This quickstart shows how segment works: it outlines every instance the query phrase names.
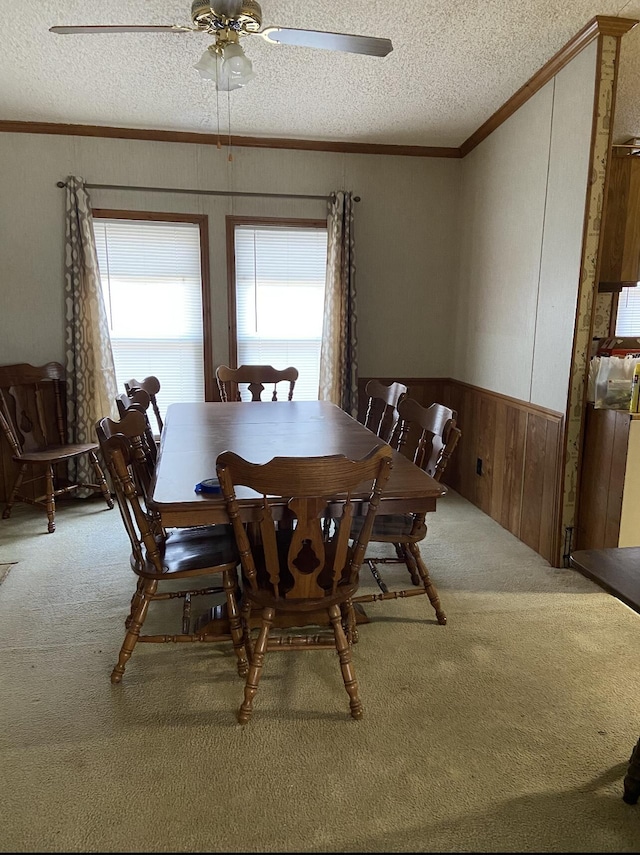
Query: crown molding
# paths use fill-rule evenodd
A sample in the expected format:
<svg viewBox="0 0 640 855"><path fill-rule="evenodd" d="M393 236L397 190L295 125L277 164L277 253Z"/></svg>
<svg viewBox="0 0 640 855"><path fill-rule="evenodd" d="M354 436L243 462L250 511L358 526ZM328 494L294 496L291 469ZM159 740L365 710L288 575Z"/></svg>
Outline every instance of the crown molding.
<svg viewBox="0 0 640 855"><path fill-rule="evenodd" d="M250 147L345 153L423 157L461 158L460 149L456 147L439 147L348 142L279 138L268 138L241 136L230 136L195 132L72 124L0 120L0 132L81 136L208 145L230 145L234 147Z"/></svg>
<svg viewBox="0 0 640 855"><path fill-rule="evenodd" d="M171 130L130 128L77 124L0 120L0 132L81 136L208 145L280 149L341 153L444 158L463 158L503 123L590 43L600 36L613 36L619 39L638 24L638 20L611 16L595 16L486 121L458 147L442 147L279 138L239 136L221 137L217 134Z"/></svg>
<svg viewBox="0 0 640 855"><path fill-rule="evenodd" d="M620 37L637 25L639 20L605 16L597 16L592 19L571 39L486 121L469 137L459 147L463 158L511 116L590 43L601 35Z"/></svg>

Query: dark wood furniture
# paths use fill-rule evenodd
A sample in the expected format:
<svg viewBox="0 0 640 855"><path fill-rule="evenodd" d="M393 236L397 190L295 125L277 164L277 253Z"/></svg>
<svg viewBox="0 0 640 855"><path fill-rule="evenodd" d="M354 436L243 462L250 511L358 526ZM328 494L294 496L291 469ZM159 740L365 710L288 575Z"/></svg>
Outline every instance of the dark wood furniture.
<svg viewBox="0 0 640 855"><path fill-rule="evenodd" d="M84 487L100 491L110 509L114 506L103 472L96 455L97 443L66 443L65 373L62 365L52 362L38 368L27 363L0 367L0 428L10 447L13 461L18 468L3 514L3 519L9 518L12 507L16 502L23 502L46 508L49 534L55 531L55 498ZM96 483L70 483L56 468L57 464L65 464L82 456L88 456L96 478ZM28 495L20 489L43 478L45 483L45 494ZM32 477L25 482L25 476L29 470ZM47 416L54 413L54 424ZM63 486L57 486L64 481L68 482Z"/></svg>
<svg viewBox="0 0 640 855"><path fill-rule="evenodd" d="M229 522L222 495L195 494L194 486L206 478L215 477L217 456L228 449L255 463L264 463L278 456L320 456L340 453L352 459L359 459L385 443L335 405L324 401L293 401L283 407L282 402L206 403L172 404L167 411L151 500L152 506L160 513L165 527L225 523ZM394 450L392 474L381 496L381 513L435 511L437 499L446 493L446 489L399 452ZM259 510L259 498L254 491L243 488L238 493L240 512L245 521L251 521ZM367 488L363 484L363 489L354 499L366 500Z"/></svg>
<svg viewBox="0 0 640 855"><path fill-rule="evenodd" d="M222 495L195 494L194 487L205 478L216 477L216 458L224 451L231 450L256 463L264 463L278 456L312 456L342 454L352 459L359 459L384 443L338 407L323 401L290 402L285 405L281 402L206 403L174 404L168 408L150 504L160 514L164 527L204 525L229 522ZM381 513L401 513L415 511L434 512L438 498L446 493L446 489L399 452L394 450L392 472L381 496ZM246 488L238 488L240 514L246 523L259 518L259 495ZM227 621L224 607L204 614L198 626L203 631L220 631ZM358 623L369 622L362 606L358 604L356 611ZM363 485L363 490L352 498L366 501L368 485Z"/></svg>
<svg viewBox="0 0 640 855"><path fill-rule="evenodd" d="M577 550L570 555L570 565L604 589L615 596L636 612L640 613L640 547L622 547L601 549ZM629 804L636 804L640 795L640 739L632 751L624 783L623 800Z"/></svg>
<svg viewBox="0 0 640 855"><path fill-rule="evenodd" d="M638 740L632 752L629 763L627 773L624 779L624 783L623 800L628 804L635 805L640 797L640 740Z"/></svg>
<svg viewBox="0 0 640 855"><path fill-rule="evenodd" d="M118 424L104 418L95 426L101 448L113 481L125 529L131 544L130 565L138 580L125 624L126 632L117 662L111 674L111 683L121 683L126 666L138 641L147 643L208 642L227 641L229 634L198 630L191 624L191 601L194 596L225 592L229 629L237 661L238 674L245 676L248 670L248 661L244 645L237 602L239 558L231 526L227 525L165 533L154 517L147 512L136 487L134 446L131 438L117 431ZM142 635L141 631L151 602L183 598L181 633ZM222 574L222 586L191 587L158 591L159 583ZM128 418L142 415L133 411Z"/></svg>
<svg viewBox="0 0 640 855"><path fill-rule="evenodd" d="M115 400L120 418L122 418L130 411L138 411L143 415L145 423L145 446L150 459L150 463L155 467L155 463L157 459L157 447L159 440L155 435L148 417L148 410L151 403L149 394L144 389L135 389L129 393L123 393L117 396Z"/></svg>
<svg viewBox="0 0 640 855"><path fill-rule="evenodd" d="M367 404L364 422L365 426L387 442L393 444L392 439L399 421L398 404L402 397L408 394L408 387L402 383L396 382L389 385L385 385L375 378L366 383L365 392L367 399Z"/></svg>
<svg viewBox="0 0 640 855"><path fill-rule="evenodd" d="M392 451L387 445L373 449L363 460L353 461L342 455L318 457L277 457L262 465L249 462L230 451L218 456L217 470L229 517L232 521L243 570L243 625L245 646L249 653L250 665L238 719L243 725L250 719L266 652L275 645L284 650L306 650L333 645L338 653L345 688L349 696L351 715L354 719L362 719L363 708L351 659L350 643L356 626L352 598L358 587L358 574L383 489L391 471ZM284 612L295 618L325 609L333 629L333 638L330 643L325 636L281 636L270 643L270 633L277 612ZM252 542L240 516L236 491L240 486L248 487L260 495L259 536ZM351 500L352 492L361 492L363 483L369 483L368 509L356 541L350 547L350 535L354 506ZM252 606L261 610L261 623L255 646L250 637L249 618ZM329 541L325 540L322 523L329 508L334 517L335 533ZM278 506L277 520L283 503L291 517L286 528L278 527L271 507ZM339 497L344 497L337 516L336 504Z"/></svg>
<svg viewBox="0 0 640 855"><path fill-rule="evenodd" d="M638 432L640 428L640 415L620 410L604 409L595 409L593 404L588 404L586 410L578 511L574 549L581 550L605 549L640 545L637 466L638 462Z"/></svg>
<svg viewBox="0 0 640 855"><path fill-rule="evenodd" d="M124 383L126 393L129 395L134 391L138 389L144 390L149 396L151 404L157 423L159 434L161 434L163 429L163 420L161 416L156 396L160 392L161 386L157 377L153 376L148 376L144 380L139 381L133 378Z"/></svg>
<svg viewBox="0 0 640 855"><path fill-rule="evenodd" d="M640 613L640 547L622 547L616 548L577 550L570 554L570 565L595 582L605 590L617 597L629 607Z"/></svg>
<svg viewBox="0 0 640 855"><path fill-rule="evenodd" d="M640 276L640 156L630 154L628 149L614 147L611 159L607 198L605 211L603 243L601 257L599 291L620 291L623 287L636 286Z"/></svg>
<svg viewBox="0 0 640 855"><path fill-rule="evenodd" d="M427 567L422 558L418 544L427 534L426 515L422 512L380 515L375 520L370 542L393 544L397 558L367 558L366 562L381 590L380 594L359 596L354 602L368 602L426 594L435 610L438 623L445 624L446 618L436 588L432 581ZM456 425L456 412L436 402L425 409L411 397L403 397L398 406L400 425L397 441L398 449L406 452L409 448L413 448L412 457L414 463L439 482L462 433ZM377 565L404 563L409 571L413 585L420 586L419 590L390 591L378 571ZM360 522L355 521L354 534Z"/></svg>
<svg viewBox="0 0 640 855"><path fill-rule="evenodd" d="M289 383L287 399L292 401L295 384L298 378L298 371L294 366L279 370L269 365L243 365L237 368L230 368L222 364L216 371L216 377L222 402L241 402L241 395L239 384L246 385L253 401L260 401L265 384L273 384L271 401L277 401L277 384L284 381Z"/></svg>

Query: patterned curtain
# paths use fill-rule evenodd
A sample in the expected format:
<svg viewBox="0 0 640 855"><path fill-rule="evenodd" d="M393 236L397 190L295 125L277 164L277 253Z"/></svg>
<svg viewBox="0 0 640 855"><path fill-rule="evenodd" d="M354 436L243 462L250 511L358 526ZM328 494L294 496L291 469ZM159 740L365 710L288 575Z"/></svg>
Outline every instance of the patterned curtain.
<svg viewBox="0 0 640 855"><path fill-rule="evenodd" d="M96 443L95 422L105 416L116 418L115 399L117 392L113 357L99 275L90 200L82 178L70 176L66 182L65 298L66 304L66 365L68 441L72 443ZM91 483L93 471L85 454L80 460L71 462L69 475L72 480ZM90 489L76 492L78 496L91 495Z"/></svg>
<svg viewBox="0 0 640 855"><path fill-rule="evenodd" d="M352 193L339 191L331 195L328 206L327 228L328 232L328 256L322 343L321 350L319 399L333 402L355 418L358 411L356 308L353 214Z"/></svg>

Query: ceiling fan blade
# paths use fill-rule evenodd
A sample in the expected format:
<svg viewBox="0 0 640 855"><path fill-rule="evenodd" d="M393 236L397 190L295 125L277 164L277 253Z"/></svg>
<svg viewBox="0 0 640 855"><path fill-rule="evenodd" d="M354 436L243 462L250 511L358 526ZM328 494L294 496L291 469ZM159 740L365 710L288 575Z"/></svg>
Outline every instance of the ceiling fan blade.
<svg viewBox="0 0 640 855"><path fill-rule="evenodd" d="M196 28L176 25L165 25L117 26L107 25L105 26L57 26L51 27L49 31L58 34L88 34L95 33L99 34L112 33L164 32L174 32L178 33L196 31Z"/></svg>
<svg viewBox="0 0 640 855"><path fill-rule="evenodd" d="M348 52L383 57L392 51L393 47L390 39L321 31L276 27L267 27L258 33L268 42Z"/></svg>

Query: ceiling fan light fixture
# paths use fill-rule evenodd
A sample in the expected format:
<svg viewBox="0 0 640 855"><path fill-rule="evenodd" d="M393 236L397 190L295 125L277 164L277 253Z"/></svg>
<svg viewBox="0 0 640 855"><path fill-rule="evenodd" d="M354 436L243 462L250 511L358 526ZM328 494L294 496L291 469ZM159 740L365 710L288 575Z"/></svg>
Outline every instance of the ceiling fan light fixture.
<svg viewBox="0 0 640 855"><path fill-rule="evenodd" d="M234 43L227 43L223 49L223 55L224 65L230 76L242 81L243 85L255 76L252 69L252 63L245 54L240 44Z"/></svg>
<svg viewBox="0 0 640 855"><path fill-rule="evenodd" d="M211 79L215 80L217 76L217 65L220 61L220 59L214 51L207 49L202 55L199 61L193 67L197 70L203 79Z"/></svg>
<svg viewBox="0 0 640 855"><path fill-rule="evenodd" d="M222 50L222 55L217 45L211 45L203 54L199 61L194 66L203 79L215 80L218 91L230 91L241 88L256 76L252 69L252 63L246 56L241 46L236 43L227 43Z"/></svg>

